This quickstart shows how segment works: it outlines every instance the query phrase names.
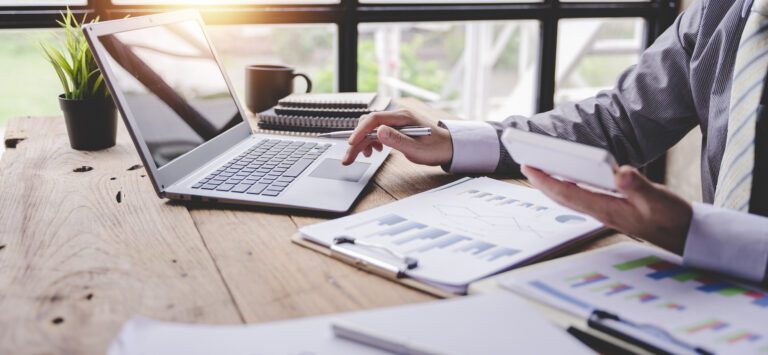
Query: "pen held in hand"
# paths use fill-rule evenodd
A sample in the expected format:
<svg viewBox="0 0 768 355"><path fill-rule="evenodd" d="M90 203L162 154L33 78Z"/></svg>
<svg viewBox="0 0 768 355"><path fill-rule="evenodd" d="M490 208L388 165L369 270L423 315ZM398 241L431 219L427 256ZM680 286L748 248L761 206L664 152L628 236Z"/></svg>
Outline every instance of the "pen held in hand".
<svg viewBox="0 0 768 355"><path fill-rule="evenodd" d="M430 127L404 127L402 128L395 128L399 132L407 136L412 137L419 137L428 136L432 133ZM351 137L354 131L335 131L337 132L332 132L321 134L317 137L327 138L342 139L347 139ZM366 138L371 139L377 139L377 130L374 130L366 135Z"/></svg>

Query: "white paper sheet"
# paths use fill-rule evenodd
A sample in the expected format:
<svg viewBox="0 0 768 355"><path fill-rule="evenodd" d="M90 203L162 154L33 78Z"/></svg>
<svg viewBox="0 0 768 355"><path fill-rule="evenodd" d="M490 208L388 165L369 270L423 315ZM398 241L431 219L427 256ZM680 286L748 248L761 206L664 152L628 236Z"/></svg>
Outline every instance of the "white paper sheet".
<svg viewBox="0 0 768 355"><path fill-rule="evenodd" d="M512 293L502 293L417 304L392 308L248 326L212 326L169 323L140 318L127 322L109 350L109 355L163 355L174 354L197 355L310 355L341 354L377 355L388 353L354 342L335 337L331 329L331 321L338 320L363 327L405 342L422 344L443 354L585 354L591 352L574 338L548 322L525 302Z"/></svg>
<svg viewBox="0 0 768 355"><path fill-rule="evenodd" d="M603 226L596 220L560 206L536 190L487 178L476 178L445 188L426 192L374 209L350 216L302 228L300 232L308 240L327 246L338 236L344 235L383 245L390 249L417 258L419 266L407 273L409 277L447 288L465 289L469 283L504 270L559 247L566 243L593 233ZM371 252L382 258L387 257L382 253Z"/></svg>
<svg viewBox="0 0 768 355"><path fill-rule="evenodd" d="M550 267L537 266L500 282L502 286L539 300L578 316L586 318L595 308L609 311L633 322L652 324L663 328L676 338L718 353L768 353L768 291L755 288L722 279L680 266L680 257L657 249L633 243L623 243L606 249L557 261Z"/></svg>

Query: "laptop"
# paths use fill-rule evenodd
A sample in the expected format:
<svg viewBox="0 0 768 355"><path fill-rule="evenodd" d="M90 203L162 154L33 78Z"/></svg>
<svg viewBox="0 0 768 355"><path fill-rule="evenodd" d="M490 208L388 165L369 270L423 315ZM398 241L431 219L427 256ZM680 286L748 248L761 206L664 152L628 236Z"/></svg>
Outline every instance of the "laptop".
<svg viewBox="0 0 768 355"><path fill-rule="evenodd" d="M182 11L85 25L83 29L91 49L159 197L177 200L219 202L284 207L344 213L349 210L388 155L390 151L377 152L369 158L361 157L351 166L342 166L341 161L348 145L343 141L303 136L255 134L205 30L203 20L196 11Z"/></svg>

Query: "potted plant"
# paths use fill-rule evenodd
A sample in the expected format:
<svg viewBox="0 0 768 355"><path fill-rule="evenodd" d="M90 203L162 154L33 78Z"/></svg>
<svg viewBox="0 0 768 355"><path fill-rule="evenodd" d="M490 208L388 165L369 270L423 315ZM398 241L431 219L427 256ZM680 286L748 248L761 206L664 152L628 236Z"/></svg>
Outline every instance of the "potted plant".
<svg viewBox="0 0 768 355"><path fill-rule="evenodd" d="M64 49L59 49L52 43L41 43L45 55L53 67L64 89L64 93L58 97L65 118L67 130L71 147L77 150L99 150L108 148L115 145L117 126L117 111L87 42L81 28L86 20L85 16L79 23L71 11L67 9L58 23L64 30L64 37L56 36L57 40ZM97 22L98 18L90 22Z"/></svg>

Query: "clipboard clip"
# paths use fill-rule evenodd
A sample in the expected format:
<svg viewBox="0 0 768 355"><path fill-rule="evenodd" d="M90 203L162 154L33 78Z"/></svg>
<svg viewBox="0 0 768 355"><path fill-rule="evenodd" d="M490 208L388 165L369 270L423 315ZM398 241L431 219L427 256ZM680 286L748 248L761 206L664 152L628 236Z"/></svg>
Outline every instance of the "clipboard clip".
<svg viewBox="0 0 768 355"><path fill-rule="evenodd" d="M405 277L407 271L418 267L418 260L393 250L384 245L360 240L347 236L339 236L334 239L330 247L332 256L343 261L365 270L388 277L399 278ZM355 250L344 246L353 245L371 249L381 250L393 257L395 260L399 261L398 265Z"/></svg>
<svg viewBox="0 0 768 355"><path fill-rule="evenodd" d="M654 325L637 323L621 318L617 315L600 309L595 309L590 316L587 322L589 327L610 335L655 354L690 354L709 355L713 353L700 347L694 346L676 338L666 330Z"/></svg>

